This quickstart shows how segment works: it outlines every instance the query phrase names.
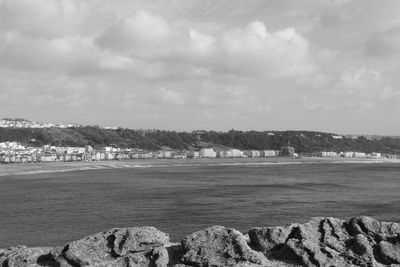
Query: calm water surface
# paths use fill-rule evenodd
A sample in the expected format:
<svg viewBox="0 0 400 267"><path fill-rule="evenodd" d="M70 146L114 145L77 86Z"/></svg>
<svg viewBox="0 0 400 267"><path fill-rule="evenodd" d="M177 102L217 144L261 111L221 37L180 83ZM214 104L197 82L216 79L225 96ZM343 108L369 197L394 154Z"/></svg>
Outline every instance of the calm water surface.
<svg viewBox="0 0 400 267"><path fill-rule="evenodd" d="M369 215L381 220L400 222L400 164L390 163L363 164L357 163L314 163L316 164L260 165L215 165L203 164L188 166L179 166L81 171L73 172L0 177L0 247L22 244L32 246L61 245L89 234L115 227L150 225L170 234L173 240L178 240L187 234L211 225L223 225L245 231L254 226L280 225L292 222L304 222L315 216L335 216L343 218L360 215Z"/></svg>

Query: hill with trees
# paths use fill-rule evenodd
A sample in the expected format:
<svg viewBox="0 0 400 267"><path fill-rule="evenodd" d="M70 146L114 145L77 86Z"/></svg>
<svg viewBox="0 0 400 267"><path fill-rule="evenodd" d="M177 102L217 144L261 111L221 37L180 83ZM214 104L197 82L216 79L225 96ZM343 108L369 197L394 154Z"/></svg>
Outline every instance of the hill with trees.
<svg viewBox="0 0 400 267"><path fill-rule="evenodd" d="M183 132L159 130L136 130L123 128L113 129L106 129L95 126L86 126L71 128L0 128L0 142L14 141L31 146L41 146L47 144L59 146L80 146L91 145L95 147L110 146L129 148L137 148L153 150L164 148L168 148L180 150L189 149L198 149L203 147L236 148L244 150L251 149L272 149L277 150L286 145L294 146L298 153L310 153L322 151L356 151L369 153L374 152L393 154L400 154L400 138L392 137L376 137L372 138L363 136L349 137L328 133L309 131L243 131L231 130L227 132L213 131L203 131Z"/></svg>

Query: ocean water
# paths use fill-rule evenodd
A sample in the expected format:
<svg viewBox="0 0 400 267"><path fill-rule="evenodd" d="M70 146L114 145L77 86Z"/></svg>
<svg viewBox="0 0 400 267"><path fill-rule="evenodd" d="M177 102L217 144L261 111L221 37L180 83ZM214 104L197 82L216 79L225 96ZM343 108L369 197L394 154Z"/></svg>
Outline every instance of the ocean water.
<svg viewBox="0 0 400 267"><path fill-rule="evenodd" d="M268 226L281 225L293 222L305 222L315 216L333 216L347 219L353 216L368 215L384 221L400 221L400 163L322 163L254 164L240 163L218 164L170 164L140 168L128 164L124 168L91 170L56 173L38 173L27 175L0 177L0 247L22 244L30 246L54 246L114 227L121 227L150 225L170 234L172 240L178 241L187 234L212 225L222 225L235 228L244 232L255 226Z"/></svg>

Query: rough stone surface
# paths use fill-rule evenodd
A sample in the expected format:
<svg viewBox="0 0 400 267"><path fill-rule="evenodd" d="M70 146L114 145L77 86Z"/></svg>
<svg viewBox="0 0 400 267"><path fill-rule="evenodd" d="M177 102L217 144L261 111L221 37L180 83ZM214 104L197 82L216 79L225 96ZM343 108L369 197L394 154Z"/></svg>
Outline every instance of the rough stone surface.
<svg viewBox="0 0 400 267"><path fill-rule="evenodd" d="M0 266L5 267L22 267L45 266L49 266L54 263L50 257L48 256L53 248L43 247L31 248L24 246L18 246L16 247L12 247L8 249L4 250L0 250Z"/></svg>
<svg viewBox="0 0 400 267"><path fill-rule="evenodd" d="M400 240L398 240L397 244L390 243L386 241L381 241L378 246L378 250L384 262L388 264L399 264L400 266Z"/></svg>
<svg viewBox="0 0 400 267"><path fill-rule="evenodd" d="M250 264L262 266L268 266L268 261L262 253L253 250L249 247L243 234L234 229L227 228L220 226L214 226L209 228L196 232L184 238L182 242L182 247L185 253L182 258L183 263L194 266L237 266L246 264Z"/></svg>
<svg viewBox="0 0 400 267"><path fill-rule="evenodd" d="M400 228L398 223L382 223L372 218L363 216L352 218L348 221L332 218L313 218L308 222L304 224L294 224L283 227L272 227L256 228L250 229L249 234L252 246L256 249L263 252L269 260L285 262L288 264L297 264L303 266L390 266L390 264L400 264Z"/></svg>
<svg viewBox="0 0 400 267"><path fill-rule="evenodd" d="M153 254L159 258L158 254L153 252L153 249L163 246L169 242L169 236L153 227L137 227L133 228L128 228L114 229L89 236L77 241L74 241L66 245L62 251L62 255L68 263L74 266L90 266L102 264L112 264L115 266L149 266L153 259Z"/></svg>
<svg viewBox="0 0 400 267"><path fill-rule="evenodd" d="M137 267L141 266L162 267L174 266L179 267L187 267L194 266L203 267L234 266L243 267L270 266L274 267L289 266L331 267L352 266L400 266L400 223L381 222L369 217L353 217L347 221L334 218L324 218L320 217L312 218L308 223L273 227L261 227L250 229L248 235L244 235L236 230L219 226L210 227L186 236L180 243L170 243L168 235L152 227L117 228L91 235L76 241L71 242L62 247L34 247L18 246L0 250L0 267L78 267L85 266L108 267Z"/></svg>
<svg viewBox="0 0 400 267"><path fill-rule="evenodd" d="M374 236L378 234L380 230L381 226L380 222L370 217L362 216L364 217L355 217L349 220L349 232L353 235L362 234L366 234L370 236Z"/></svg>

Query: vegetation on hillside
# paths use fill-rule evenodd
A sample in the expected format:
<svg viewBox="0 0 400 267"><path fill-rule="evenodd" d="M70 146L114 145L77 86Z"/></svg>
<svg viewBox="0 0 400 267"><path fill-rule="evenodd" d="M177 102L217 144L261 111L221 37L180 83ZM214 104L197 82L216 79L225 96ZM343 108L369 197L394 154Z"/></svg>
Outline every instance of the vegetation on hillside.
<svg viewBox="0 0 400 267"><path fill-rule="evenodd" d="M376 152L395 154L400 154L400 138L384 137L371 139L362 136L355 138L338 138L335 134L309 131L243 131L231 130L227 132L205 131L182 132L158 130L135 130L122 128L114 129L105 129L94 126L73 128L0 128L0 142L15 141L32 146L39 146L47 144L59 146L80 146L91 145L95 147L110 146L149 149L153 150L163 148L180 149L198 149L205 146L222 147L231 147L245 150L250 149L272 149L277 150L286 145L294 146L298 153L310 153L322 151L356 151L369 153Z"/></svg>

